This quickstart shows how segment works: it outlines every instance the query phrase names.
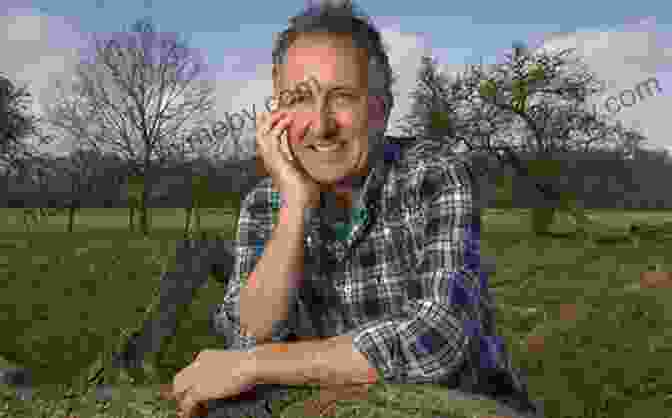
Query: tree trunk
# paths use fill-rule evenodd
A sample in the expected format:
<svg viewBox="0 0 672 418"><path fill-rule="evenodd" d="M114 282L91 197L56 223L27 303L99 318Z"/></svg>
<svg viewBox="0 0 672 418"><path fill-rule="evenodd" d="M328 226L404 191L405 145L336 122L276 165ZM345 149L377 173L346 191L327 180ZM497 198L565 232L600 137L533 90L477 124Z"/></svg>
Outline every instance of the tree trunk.
<svg viewBox="0 0 672 418"><path fill-rule="evenodd" d="M192 206L187 208L185 208L186 213L186 217L184 233L184 240L188 239L189 234L190 230L192 214L193 210L193 203Z"/></svg>
<svg viewBox="0 0 672 418"><path fill-rule="evenodd" d="M531 209L531 220L532 230L535 235L547 235L550 231L550 227L553 223L555 218L556 208L551 207L547 208L543 207L535 207Z"/></svg>
<svg viewBox="0 0 672 418"><path fill-rule="evenodd" d="M76 204L72 203L68 208L68 221L67 232L68 232L72 233L74 229L74 223L76 211L79 205L80 204Z"/></svg>
<svg viewBox="0 0 672 418"><path fill-rule="evenodd" d="M496 180L495 201L495 207L503 209L510 209L514 207L512 194L513 190L513 181L512 177L505 174L501 174Z"/></svg>
<svg viewBox="0 0 672 418"><path fill-rule="evenodd" d="M23 209L23 220L25 232L32 232L32 229L33 225L37 223L35 209L31 209L25 208L27 209Z"/></svg>
<svg viewBox="0 0 672 418"><path fill-rule="evenodd" d="M142 201L140 207L140 218L141 228L142 232L145 237L149 235L149 211L147 206L149 195L147 191L147 187L146 183L144 188L143 186L142 197Z"/></svg>
<svg viewBox="0 0 672 418"><path fill-rule="evenodd" d="M194 215L196 223L196 233L199 237L202 233L201 224L201 214L199 204L197 199L194 203Z"/></svg>
<svg viewBox="0 0 672 418"><path fill-rule="evenodd" d="M531 224L533 232L538 235L547 234L555 218L555 214L559 210L569 211L571 215L575 218L577 225L584 225L587 219L583 209L578 207L574 204L576 199L571 199L572 194L560 192L550 182L542 180L541 182L536 180L542 177L532 175L524 163L510 149L504 148L508 155L508 160L519 175L529 178L533 181L535 188L543 194L545 200L551 203L550 207L537 207L531 208Z"/></svg>
<svg viewBox="0 0 672 418"><path fill-rule="evenodd" d="M135 228L134 226L134 222L136 206L136 200L134 199L130 199L128 200L129 210L129 229L131 233L133 233Z"/></svg>
<svg viewBox="0 0 672 418"><path fill-rule="evenodd" d="M144 203L140 208L139 213L140 211L140 226L143 236L148 236L149 234L149 222L148 209Z"/></svg>

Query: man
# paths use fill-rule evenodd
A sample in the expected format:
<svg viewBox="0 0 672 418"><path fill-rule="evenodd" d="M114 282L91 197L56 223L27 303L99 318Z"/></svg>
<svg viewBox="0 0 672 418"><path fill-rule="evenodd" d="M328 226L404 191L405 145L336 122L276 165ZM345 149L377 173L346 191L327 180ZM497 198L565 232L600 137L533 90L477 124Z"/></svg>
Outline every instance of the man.
<svg viewBox="0 0 672 418"><path fill-rule="evenodd" d="M529 406L525 385L512 369L509 357L495 336L491 302L484 275L479 276L479 218L472 204L472 177L466 164L452 155L444 144L383 136L393 103L391 70L378 32L364 20L356 19L348 6L321 6L293 19L274 47L273 85L278 109L258 117L257 150L268 175L243 201L238 225L236 263L225 298L216 317L220 332L234 335L229 350L205 350L174 378L174 389L183 416L194 416L197 406L207 400L235 397L257 385L364 385L378 383L442 383L449 387L502 399L521 410Z"/></svg>

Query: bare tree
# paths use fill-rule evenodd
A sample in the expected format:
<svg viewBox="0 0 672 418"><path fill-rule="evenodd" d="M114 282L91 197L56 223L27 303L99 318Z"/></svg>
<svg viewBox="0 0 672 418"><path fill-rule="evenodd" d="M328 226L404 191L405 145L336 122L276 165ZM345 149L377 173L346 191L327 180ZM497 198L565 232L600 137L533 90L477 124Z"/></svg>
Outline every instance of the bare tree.
<svg viewBox="0 0 672 418"><path fill-rule="evenodd" d="M56 172L52 157L43 155L32 155L21 160L15 167L8 179L12 179L17 189L8 193L14 201L13 206L18 205L21 209L23 225L26 232L30 232L36 226L40 224L49 217L58 214L56 202L50 187ZM21 196L20 203L16 202L16 195Z"/></svg>
<svg viewBox="0 0 672 418"><path fill-rule="evenodd" d="M0 76L0 162L3 166L3 170L8 173L17 173L25 161L39 154L38 146L50 143L53 138L42 133L41 126L42 119L29 112L29 106L32 101L32 96L28 91L27 86L17 88L8 78ZM28 142L30 138L38 140L36 145Z"/></svg>
<svg viewBox="0 0 672 418"><path fill-rule="evenodd" d="M572 192L562 191L554 180L559 176L559 167L553 167L551 155L558 152L612 148L625 137L627 131L621 126L607 124L607 121L586 110L585 101L588 96L603 91L605 85L578 59L567 59L571 49L553 53L541 50L533 53L520 45L514 45L513 53L507 55L505 63L489 66L471 65L451 81L439 74L436 62L424 56L418 76L418 86L411 96L414 101L411 111L403 120L402 130L408 135L449 142L454 148L463 143L470 152L496 156L502 165L510 164L520 176L533 180L533 184L551 204L551 208L533 208L533 216L545 212L545 218L552 217L557 204L572 211L579 224L586 221L582 211L571 202ZM522 154L533 155L532 162L524 163ZM631 141L637 133L629 132ZM550 168L552 173L543 173Z"/></svg>
<svg viewBox="0 0 672 418"><path fill-rule="evenodd" d="M118 168L114 159L105 156L94 150L79 148L70 153L67 159L63 159L62 174L67 177L68 190L64 200L60 204L67 210L68 216L67 232L73 232L76 213L93 201L96 195L101 196L105 188L109 186L114 187L114 171Z"/></svg>
<svg viewBox="0 0 672 418"><path fill-rule="evenodd" d="M144 180L139 204L142 230L145 235L149 232L147 202L151 192L149 179L154 171L170 161L186 159L195 149L198 142L208 139L198 133L206 123L214 104L212 85L197 78L203 74L204 66L193 52L176 36L157 33L149 20L143 19L133 24L130 31L108 40L95 39L95 56L92 63L82 62L78 68L72 94L63 94L59 102L48 111L52 123L70 133L75 140L83 142L95 150L116 153L129 163L130 176Z"/></svg>

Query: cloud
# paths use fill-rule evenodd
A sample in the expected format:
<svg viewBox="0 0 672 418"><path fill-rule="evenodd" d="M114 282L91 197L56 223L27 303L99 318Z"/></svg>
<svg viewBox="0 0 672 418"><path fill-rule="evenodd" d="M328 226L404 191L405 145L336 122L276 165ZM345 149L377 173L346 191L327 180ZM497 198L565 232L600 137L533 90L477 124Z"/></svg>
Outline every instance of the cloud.
<svg viewBox="0 0 672 418"><path fill-rule="evenodd" d="M90 35L79 33L77 24L62 17L42 16L34 10L13 10L13 16L0 17L0 27L5 28L4 33L0 30L0 49L13 51L11 63L3 65L2 70L18 83L29 83L29 88L34 97L33 110L40 115L44 106L52 103L56 97L55 82L59 80L67 82L71 77L79 58L80 49L90 40ZM245 110L249 113L266 111L264 101L272 92L270 46L265 49L241 49L227 52L227 56L239 56L238 62L227 61L227 65L209 69L208 77L215 82L215 109L213 120L227 120L227 116L236 113L243 115L246 123L242 143L254 141L254 124L241 111ZM400 31L398 18L378 19L384 42L388 47L391 65L398 78L393 87L395 106L392 111L388 132L393 135L402 133L396 127L400 120L410 109L409 94L416 85L416 77L422 55L437 55L450 57L450 50L432 47L429 39L419 34ZM44 150L48 152L63 153L72 149L71 141L62 140ZM463 64L451 64L439 59L440 69L450 73L463 70ZM228 144L224 148L225 152L232 151ZM278 28L268 26L269 33Z"/></svg>
<svg viewBox="0 0 672 418"><path fill-rule="evenodd" d="M67 87L83 49L91 39L90 34L81 33L75 21L64 17L40 15L35 9L12 9L8 15L0 18L0 50L11 51L12 59L4 61L1 71L19 84L27 84L34 99L32 111L42 115L44 107L54 102L57 92L55 88L56 81L64 81ZM226 120L228 115L246 110L250 113L254 111L265 111L264 100L272 93L270 43L269 48L261 50L241 49L226 55L241 57L238 62L217 68L211 68L208 75L215 84L216 109L213 118L217 120ZM409 109L408 94L416 85L415 79L421 56L432 52L428 41L420 35L401 32L395 19L387 19L388 26L381 29L384 41L388 44L391 64L399 79L393 87L396 103L391 116L389 130L391 134L399 133L395 127L397 122ZM65 153L72 148L71 141L64 140L45 148L46 152ZM254 140L253 123L247 117L244 140ZM445 63L442 67L453 68ZM268 26L269 33L275 30Z"/></svg>
<svg viewBox="0 0 672 418"><path fill-rule="evenodd" d="M657 77L663 90L662 94L651 96L631 107L623 109L613 117L622 120L626 125L639 126L652 144L659 146L671 146L663 116L666 109L671 107L669 91L672 91L672 37L657 26L654 18L632 24L625 28L606 31L590 30L568 33L530 34L531 45L543 44L545 48L577 47L577 52L597 75L608 82L608 88L604 95L589 99L589 104L596 103L600 105L610 96L632 87L652 76ZM13 9L5 16L0 16L0 51L10 51L11 60L3 60L1 71L20 84L27 83L34 100L33 109L39 115L43 106L52 103L56 94L54 87L56 80L69 80L79 59L79 48L91 39L89 34L82 34L74 20L56 16L41 16L38 11L29 9ZM474 56L436 45L425 35L401 31L399 18L374 18L378 23L389 52L392 68L398 78L393 87L395 106L392 111L388 133L394 135L402 134L397 126L410 109L409 94L416 86L416 77L422 55L437 56L442 72L452 74L464 70L464 62L451 61L451 56ZM264 101L272 91L270 45L266 48L227 50L227 55L240 58L235 62L209 70L208 77L215 82L215 120L226 120L228 115L246 110L250 113L265 111ZM65 140L45 150L62 153L71 150L71 145ZM254 140L253 123L246 117L246 130L243 140L249 142ZM257 25L254 30L267 30L269 34L278 29L276 25Z"/></svg>
<svg viewBox="0 0 672 418"><path fill-rule="evenodd" d="M600 79L606 81L606 89L604 94L588 98L589 107L598 106L598 113L610 114L605 108L605 102L612 97L617 99L622 92L627 106L632 98L628 90L636 90L638 84L652 77L656 78L662 91L649 96L645 94L642 100L638 95L636 103L629 107L621 105L621 110L613 114L613 120L620 120L627 126L639 129L648 138L650 147L668 147L672 145L666 118L672 103L672 46L670 34L657 26L654 19L650 18L625 27L607 31L587 30L569 34L561 34L546 40L543 47L548 50L560 50L566 48L576 48L576 56L581 57L588 67Z"/></svg>
<svg viewBox="0 0 672 418"><path fill-rule="evenodd" d="M420 35L401 31L395 26L381 29L383 41L388 45L388 52L391 66L397 77L397 81L393 86L393 92L395 99L395 105L391 113L389 121L388 133L392 135L397 135L402 133L395 127L400 121L400 119L410 111L410 103L408 99L410 92L417 86L417 72L419 68L422 55L431 55L431 48L429 40Z"/></svg>
<svg viewBox="0 0 672 418"><path fill-rule="evenodd" d="M0 71L16 84L22 86L26 86L33 97L32 110L35 114L42 114L43 105L52 101L55 94L53 86L55 81L64 77L69 77L77 61L76 46L81 39L79 35L66 20L58 17L52 17L42 16L29 9L12 9L10 13L0 17L0 49L12 59L4 59ZM59 153L69 150L70 144L59 143L45 148L45 152L54 152Z"/></svg>

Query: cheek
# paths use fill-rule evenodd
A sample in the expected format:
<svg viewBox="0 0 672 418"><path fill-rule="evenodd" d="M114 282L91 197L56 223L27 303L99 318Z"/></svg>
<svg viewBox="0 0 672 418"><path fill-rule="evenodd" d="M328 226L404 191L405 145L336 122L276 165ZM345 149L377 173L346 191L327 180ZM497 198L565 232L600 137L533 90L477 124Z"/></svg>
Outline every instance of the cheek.
<svg viewBox="0 0 672 418"><path fill-rule="evenodd" d="M342 131L343 130L351 131L356 128L357 120L357 116L355 112L339 112L334 115L335 121Z"/></svg>

